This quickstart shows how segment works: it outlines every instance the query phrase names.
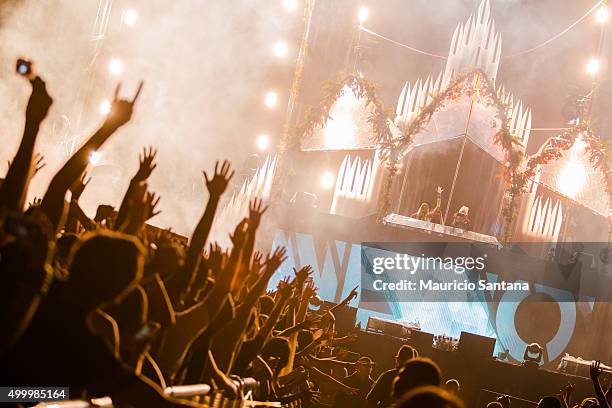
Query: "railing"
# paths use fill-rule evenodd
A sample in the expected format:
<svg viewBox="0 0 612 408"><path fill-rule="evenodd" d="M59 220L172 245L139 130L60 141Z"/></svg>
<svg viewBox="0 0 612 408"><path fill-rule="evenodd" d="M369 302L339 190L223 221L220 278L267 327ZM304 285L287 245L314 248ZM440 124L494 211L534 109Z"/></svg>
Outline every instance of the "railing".
<svg viewBox="0 0 612 408"><path fill-rule="evenodd" d="M246 379L232 380L239 390L239 395L244 396L237 399L230 399L225 397L220 393L215 393L210 385L206 384L183 385L179 386L168 387L163 391L167 396L171 396L177 398L186 398L203 397L201 403L214 407L239 407L254 406L253 402L249 400L249 396L258 388L259 384L254 378L244 378ZM112 408L113 406L111 397L94 398L89 401L81 400L73 400L58 402L41 403L35 406L39 408ZM281 407L280 403L276 402L257 402L258 406L264 405L275 407Z"/></svg>

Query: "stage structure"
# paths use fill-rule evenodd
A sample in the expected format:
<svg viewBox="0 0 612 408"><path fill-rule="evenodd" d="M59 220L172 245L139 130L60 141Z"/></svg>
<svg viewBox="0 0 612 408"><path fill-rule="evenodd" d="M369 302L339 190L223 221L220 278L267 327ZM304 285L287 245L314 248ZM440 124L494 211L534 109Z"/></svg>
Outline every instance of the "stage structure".
<svg viewBox="0 0 612 408"><path fill-rule="evenodd" d="M482 0L476 13L454 30L445 67L436 76L405 83L399 93L394 116L386 115L368 83L358 75L327 90L335 99L319 104L325 116L316 118L322 126L311 126L308 137L301 137L290 157L291 171L281 169L286 180L279 202L274 202L269 214L275 224L262 226L262 233L274 246L287 246L289 259L271 281L271 286L303 265L310 264L314 268L313 278L323 300L336 303L357 285L361 285L362 242L465 242L497 249L508 235L514 243L530 243L507 256L517 257L515 266L525 259L545 269L575 253L571 241L607 242L609 209L607 180L593 169L593 153L580 142L595 143L587 126L578 122L558 138L565 148L558 152L550 139L535 156L524 157L531 134L532 110L499 83L497 76L502 54L502 39L495 27L488 0ZM544 365L555 368L565 352L587 358L612 358L611 333L605 330L612 316L601 297L582 297L563 290L554 283L535 281L535 269L495 270L497 280L524 280L536 284L538 294L549 298L545 305L504 301L504 294L468 302L401 302L389 297L373 303L359 299L356 320L364 328L371 317L417 324L423 332L459 338L462 331L497 339L496 352L507 350L512 361L522 361L526 345L537 340L544 348ZM500 134L512 137L521 173L529 176L513 183L521 188L513 196L506 176L510 168L507 147L500 143ZM441 189L441 221L429 222L414 217L423 201L435 205L438 185ZM254 189L244 188L222 212L237 218ZM594 256L595 262L581 272L608 279L599 286L612 289L603 264ZM453 217L462 207L466 209L472 225L469 229L452 227ZM270 178L276 171L272 160L259 171L257 178ZM373 142L373 137L389 128L389 144ZM380 218L380 209L390 181L388 210ZM515 215L509 225L505 211L515 205ZM554 247L556 259L548 258Z"/></svg>

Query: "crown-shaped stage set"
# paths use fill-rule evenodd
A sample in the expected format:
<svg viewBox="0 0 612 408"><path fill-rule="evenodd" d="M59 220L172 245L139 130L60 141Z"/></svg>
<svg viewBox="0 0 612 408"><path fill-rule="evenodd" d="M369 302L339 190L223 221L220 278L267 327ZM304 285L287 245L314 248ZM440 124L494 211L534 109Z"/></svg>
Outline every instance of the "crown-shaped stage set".
<svg viewBox="0 0 612 408"><path fill-rule="evenodd" d="M518 148L525 151L530 138L532 121L532 110L496 81L502 54L502 40L491 14L489 0L483 0L474 14L464 23L459 23L453 33L445 67L436 76L405 83L399 93L393 122L388 124L396 139L402 132L436 96L447 91L457 77L471 73L461 85L462 91L447 99L409 144L399 154L400 160L391 195L391 208L385 219L387 225L428 233L434 231L462 239L491 242L501 239L505 221L501 211L507 198L502 177L506 159L502 147L494 140L501 125L498 111L491 103L490 95L485 94L482 80L491 84L498 100L507 107L507 129L518 141ZM379 147L372 141L371 110L367 109L365 99L358 99L346 85L330 111L330 119L302 142L301 151L293 164L296 174L291 174L288 195L316 197L319 212L360 220L377 213L387 169L379 157ZM522 196L512 234L515 242L542 242L607 240L607 195L602 177L592 173L586 154L577 147L566 152L560 161L539 167L527 193ZM436 226L421 222L413 217L423 202L436 203L438 185L443 189L440 210L443 222ZM257 189L245 187L232 198L223 212L223 218L240 216ZM275 161L267 161L253 179L244 185L270 186L275 170ZM462 208L467 211L471 224L471 231L460 231L450 226L453 215ZM576 180L576 166L588 169L581 180ZM321 177L326 177L329 185L324 188L320 184ZM560 177L564 172L570 174L565 182Z"/></svg>

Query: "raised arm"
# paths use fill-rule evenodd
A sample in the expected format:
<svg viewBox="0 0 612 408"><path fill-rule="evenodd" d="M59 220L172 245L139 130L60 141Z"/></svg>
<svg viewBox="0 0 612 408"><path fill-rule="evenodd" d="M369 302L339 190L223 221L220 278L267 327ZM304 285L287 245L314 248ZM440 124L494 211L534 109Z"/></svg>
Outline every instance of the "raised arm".
<svg viewBox="0 0 612 408"><path fill-rule="evenodd" d="M91 180L91 178L87 178L87 174L83 173L79 179L70 187L71 195L71 201L65 228L66 232L77 232L78 222L82 224L85 229L90 231L93 223L83 212L78 202L86 186Z"/></svg>
<svg viewBox="0 0 612 408"><path fill-rule="evenodd" d="M65 196L70 187L75 181L84 171L88 163L88 158L91 152L98 150L110 137L114 132L130 120L133 112L134 105L137 100L142 88L142 83L141 83L134 98L130 100L119 99L120 83L116 89L111 110L104 123L63 166L55 175L52 180L42 201L41 208L49 218L55 231L61 226L61 222L64 212Z"/></svg>
<svg viewBox="0 0 612 408"><path fill-rule="evenodd" d="M182 274L179 279L184 290L188 290L196 276L204 247L212 226L215 213L222 195L227 188L228 184L235 171L230 171L230 163L226 160L219 167L219 162L216 162L214 172L210 180L207 173L203 172L205 180L206 186L209 192L209 198L204 213L198 223L191 238L185 264L184 270L178 272Z"/></svg>
<svg viewBox="0 0 612 408"><path fill-rule="evenodd" d="M127 224L129 216L130 204L134 199L141 185L146 182L157 165L154 161L157 153L158 152L151 147L148 150L144 148L142 153L139 157L139 168L136 174L132 178L125 194L122 200L115 223L115 228L119 229L123 227Z"/></svg>
<svg viewBox="0 0 612 408"><path fill-rule="evenodd" d="M600 367L601 361L597 360L592 362L590 369L590 376L592 380L595 391L596 396L599 404L599 407L604 408L608 408L610 407L606 399L606 397L602 389L601 385L599 381L599 377L603 371Z"/></svg>
<svg viewBox="0 0 612 408"><path fill-rule="evenodd" d="M0 208L4 207L9 210L22 210L26 195L31 174L34 149L40 125L45 118L53 102L46 89L45 83L39 76L31 81L32 87L32 92L29 99L26 111L26 119L23 136L17 152L10 166L5 179L0 188Z"/></svg>
<svg viewBox="0 0 612 408"><path fill-rule="evenodd" d="M217 359L218 365L227 373L231 368L236 348L240 345L240 341L249 323L249 316L259 298L264 292L270 278L286 258L286 248L282 247L278 247L273 254L268 257L264 271L256 283L250 290L244 300L237 309L236 314L232 322L229 323L215 339L213 346L213 351Z"/></svg>

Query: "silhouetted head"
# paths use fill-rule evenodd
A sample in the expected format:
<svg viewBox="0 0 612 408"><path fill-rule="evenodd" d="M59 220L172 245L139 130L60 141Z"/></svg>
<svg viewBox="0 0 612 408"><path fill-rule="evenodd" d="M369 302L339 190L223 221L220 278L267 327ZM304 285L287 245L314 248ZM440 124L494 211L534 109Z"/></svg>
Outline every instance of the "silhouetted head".
<svg viewBox="0 0 612 408"><path fill-rule="evenodd" d="M413 347L409 345L402 345L398 351L395 358L396 360L396 367L401 368L410 360L419 356L418 351Z"/></svg>
<svg viewBox="0 0 612 408"><path fill-rule="evenodd" d="M94 308L103 303L109 302L126 294L132 286L138 282L142 276L144 257L144 248L136 239L128 235L107 231L100 230L84 236L81 242L73 247L69 271L68 287L85 308Z"/></svg>
<svg viewBox="0 0 612 408"><path fill-rule="evenodd" d="M371 374L374 363L370 358L366 356L362 356L356 361L355 368L358 373L363 376L368 376Z"/></svg>
<svg viewBox="0 0 612 408"><path fill-rule="evenodd" d="M489 402L486 407L487 408L503 408L503 406L500 402L496 401L492 401L494 402Z"/></svg>
<svg viewBox="0 0 612 408"><path fill-rule="evenodd" d="M302 350L304 348L310 344L314 339L313 333L309 330L300 330L297 337L298 351Z"/></svg>
<svg viewBox="0 0 612 408"><path fill-rule="evenodd" d="M261 355L273 371L277 372L288 364L290 352L290 347L287 339L280 337L274 337L267 342L262 351Z"/></svg>
<svg viewBox="0 0 612 408"><path fill-rule="evenodd" d="M544 396L539 402L537 406L537 408L560 408L563 406L562 405L558 398L557 398L553 396Z"/></svg>
<svg viewBox="0 0 612 408"><path fill-rule="evenodd" d="M147 276L152 275L157 273L163 279L172 275L180 268L184 266L185 254L184 250L178 245L173 244L171 245L164 245L158 248L152 258L147 265L145 272Z"/></svg>
<svg viewBox="0 0 612 408"><path fill-rule="evenodd" d="M422 386L416 388L405 394L401 401L395 407L402 408L463 408L464 406L463 402L456 396L437 386Z"/></svg>
<svg viewBox="0 0 612 408"><path fill-rule="evenodd" d="M418 358L418 357L408 361L400 371L393 383L393 389L392 394L393 398L397 399L401 398L404 394L413 389L422 386L439 386L441 379L441 373L437 364L429 358Z"/></svg>
<svg viewBox="0 0 612 408"><path fill-rule="evenodd" d="M266 295L259 297L259 312L269 316L274 306L274 301L271 296Z"/></svg>
<svg viewBox="0 0 612 408"><path fill-rule="evenodd" d="M458 380L454 379L450 379L446 381L445 386L444 388L450 393L456 395L458 395L460 390L460 385Z"/></svg>

